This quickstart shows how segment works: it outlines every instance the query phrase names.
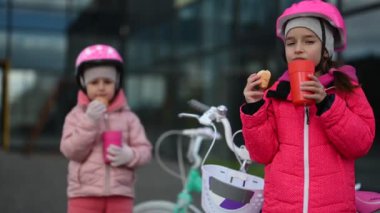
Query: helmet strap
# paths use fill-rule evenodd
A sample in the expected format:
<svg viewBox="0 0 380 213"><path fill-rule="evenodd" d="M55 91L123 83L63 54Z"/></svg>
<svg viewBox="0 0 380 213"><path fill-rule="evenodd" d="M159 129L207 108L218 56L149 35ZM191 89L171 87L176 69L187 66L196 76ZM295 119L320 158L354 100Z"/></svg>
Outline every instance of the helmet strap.
<svg viewBox="0 0 380 213"><path fill-rule="evenodd" d="M119 87L121 86L120 83L121 80L120 77L121 79L120 72L116 72L116 76L115 87L116 90L121 89Z"/></svg>
<svg viewBox="0 0 380 213"><path fill-rule="evenodd" d="M84 79L84 77L82 76L80 76L80 86L83 88L87 87L84 85L86 85Z"/></svg>
<svg viewBox="0 0 380 213"><path fill-rule="evenodd" d="M79 75L77 79L78 79L77 81L79 85L78 85L80 90L82 90L86 95L87 93L85 83L83 75Z"/></svg>
<svg viewBox="0 0 380 213"><path fill-rule="evenodd" d="M325 65L324 60L325 56L324 56L327 51L326 46L325 48L326 41L326 37L325 26L322 19L320 18L318 18L318 19L320 23L322 35L321 56L320 62L316 65L316 70L321 70L323 74Z"/></svg>

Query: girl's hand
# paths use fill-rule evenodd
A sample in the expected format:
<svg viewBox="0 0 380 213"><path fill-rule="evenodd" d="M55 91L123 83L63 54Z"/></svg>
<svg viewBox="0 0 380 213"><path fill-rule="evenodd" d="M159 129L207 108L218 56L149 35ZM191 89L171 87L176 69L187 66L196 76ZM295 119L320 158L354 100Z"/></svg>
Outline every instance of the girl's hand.
<svg viewBox="0 0 380 213"><path fill-rule="evenodd" d="M255 73L253 73L247 78L247 82L243 92L245 99L247 103L252 103L260 101L263 97L264 93L264 89L260 89L259 86L261 83L260 77Z"/></svg>
<svg viewBox="0 0 380 213"><path fill-rule="evenodd" d="M94 100L90 102L87 108L86 113L87 116L94 121L97 121L106 111L106 105L100 101L98 100Z"/></svg>
<svg viewBox="0 0 380 213"><path fill-rule="evenodd" d="M310 81L306 81L301 83L301 90L310 92L312 94L305 94L303 98L315 100L316 103L318 103L322 102L327 95L324 87L316 76L310 74L310 75L307 76L310 78Z"/></svg>
<svg viewBox="0 0 380 213"><path fill-rule="evenodd" d="M107 157L111 162L111 166L116 167L127 164L128 163L134 158L134 153L132 149L127 145L123 144L121 148L112 144L108 147L107 152L108 152Z"/></svg>

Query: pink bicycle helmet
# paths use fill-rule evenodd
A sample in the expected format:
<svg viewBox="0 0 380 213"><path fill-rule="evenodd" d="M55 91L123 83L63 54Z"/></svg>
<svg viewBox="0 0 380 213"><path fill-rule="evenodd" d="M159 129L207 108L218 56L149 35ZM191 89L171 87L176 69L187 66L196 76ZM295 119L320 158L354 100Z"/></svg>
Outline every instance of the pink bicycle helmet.
<svg viewBox="0 0 380 213"><path fill-rule="evenodd" d="M341 51L345 49L347 43L345 23L341 14L339 11L333 4L324 2L320 0L305 0L300 2L295 3L285 10L278 18L276 24L276 33L279 38L284 41L285 37L284 32L286 23L291 19L298 17L309 16L323 19L324 20L329 23L332 27L336 29L336 32L334 32L334 40L335 38L334 47L335 51Z"/></svg>
<svg viewBox="0 0 380 213"><path fill-rule="evenodd" d="M108 45L100 44L96 44L87 47L82 50L78 56L76 60L75 67L75 74L78 84L83 91L85 91L85 87L83 79L83 72L85 68L90 66L105 65L110 65L115 66L116 70L117 70L118 74L117 90L121 88L122 83L123 65L123 60L116 49Z"/></svg>

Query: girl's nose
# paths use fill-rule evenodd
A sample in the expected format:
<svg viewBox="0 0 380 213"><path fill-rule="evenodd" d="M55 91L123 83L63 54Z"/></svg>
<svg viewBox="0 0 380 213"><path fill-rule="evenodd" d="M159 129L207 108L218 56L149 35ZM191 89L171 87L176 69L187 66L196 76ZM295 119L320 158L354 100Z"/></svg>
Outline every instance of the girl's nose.
<svg viewBox="0 0 380 213"><path fill-rule="evenodd" d="M99 89L102 89L100 90L104 89L106 84L102 81L99 83Z"/></svg>
<svg viewBox="0 0 380 213"><path fill-rule="evenodd" d="M295 52L298 53L302 53L303 51L303 47L301 43L299 42L297 42L295 46Z"/></svg>

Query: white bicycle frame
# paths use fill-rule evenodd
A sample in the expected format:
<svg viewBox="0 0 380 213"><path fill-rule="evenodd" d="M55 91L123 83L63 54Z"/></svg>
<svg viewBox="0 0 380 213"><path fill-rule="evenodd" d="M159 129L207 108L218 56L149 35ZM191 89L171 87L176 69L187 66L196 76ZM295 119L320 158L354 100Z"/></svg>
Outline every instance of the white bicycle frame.
<svg viewBox="0 0 380 213"><path fill-rule="evenodd" d="M199 171L202 159L199 154L201 144L204 140L208 139L213 141L220 138L220 135L208 127L199 128L179 130L171 130L164 133L160 136L156 143L155 150L155 156L157 161L161 168L174 177L181 179L183 187L182 191L178 194L176 202L161 200L156 200L146 201L139 204L134 208L134 213L165 213L172 212L179 213L186 212L201 213L202 211L192 204L192 192L201 192L201 179ZM186 176L184 163L182 157L182 149L178 147L178 156L179 174L168 167L165 164L161 159L159 151L163 141L171 135L186 136L190 138L190 142L186 157L191 164L191 168Z"/></svg>
<svg viewBox="0 0 380 213"><path fill-rule="evenodd" d="M194 129L176 130L169 131L161 135L156 144L156 157L159 164L163 169L173 176L181 178L184 186L184 188L179 195L176 203L158 200L145 202L137 205L134 210L135 213L146 213L155 210L154 212L186 212L186 208L194 212L202 212L191 204L191 197L188 186L189 179L194 178L189 176L185 178L181 175L177 174L168 168L162 161L158 151L163 139L173 134L190 136L191 140L187 155L188 161L193 162L192 169L198 170L200 166L203 166L216 140L220 136L217 132L214 122L218 122L222 123L224 130L224 134L226 142L230 150L235 153L240 165L240 171L238 171L214 165L206 165L208 169L212 169L206 174L213 176L212 172L219 172L226 173L230 179L234 178L234 183L238 181L248 185L240 186L229 186L230 183L223 183L223 177L219 174L212 178L216 180L220 179L218 184L228 186L236 191L236 189L246 192L246 187L250 186L252 191L252 186L256 187L255 190L260 191L260 193L256 193L255 200L257 206L255 211L249 210L249 212L257 212L261 209L262 197L263 179L252 176L245 173L245 169L246 165L251 163L248 152L244 146L237 147L233 141L234 135L232 133L230 124L226 116L227 108L222 105L218 107L208 107L196 101L193 100L189 102L191 106L205 112L200 116L196 114L184 113L180 113L178 117L188 117L197 119L199 123L208 127ZM201 164L201 158L198 154L202 139L212 139L211 144ZM208 209L212 208L214 212L221 212L221 208L217 206L213 207L208 207ZM211 189L203 186L202 191L202 199L204 192ZM208 205L202 200L202 206ZM184 169L180 168L182 175ZM202 169L205 173L206 166ZM247 207L246 210L239 212L247 212ZM259 189L256 188L259 184ZM227 211L230 212L237 212L235 211ZM209 184L206 184L209 188ZM210 200L209 196L207 199ZM232 200L224 199L230 201Z"/></svg>

